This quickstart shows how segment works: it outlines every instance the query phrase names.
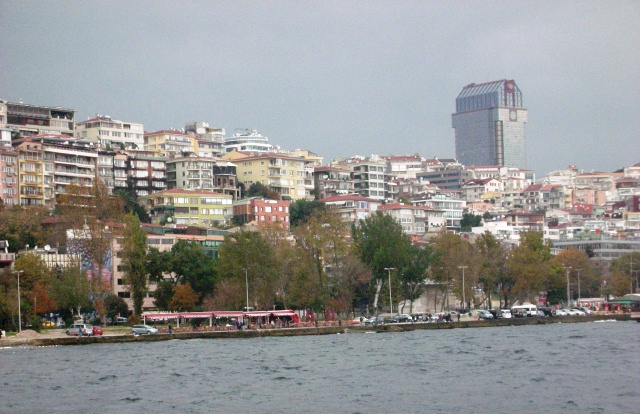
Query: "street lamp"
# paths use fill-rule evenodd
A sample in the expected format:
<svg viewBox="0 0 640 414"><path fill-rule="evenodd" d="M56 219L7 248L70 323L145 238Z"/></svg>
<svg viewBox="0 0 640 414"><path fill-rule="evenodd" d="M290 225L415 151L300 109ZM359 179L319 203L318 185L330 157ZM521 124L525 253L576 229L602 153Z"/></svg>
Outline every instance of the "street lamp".
<svg viewBox="0 0 640 414"><path fill-rule="evenodd" d="M249 302L248 283L248 270L251 269L247 267L243 268L243 269L245 273L246 289L246 311L249 312Z"/></svg>
<svg viewBox="0 0 640 414"><path fill-rule="evenodd" d="M581 299L580 275L581 269L576 269L576 270L578 274L578 306L579 306Z"/></svg>
<svg viewBox="0 0 640 414"><path fill-rule="evenodd" d="M458 268L462 269L462 296L463 294L462 308L463 310L466 309L466 305L465 288L465 269L469 267L467 266L458 266Z"/></svg>
<svg viewBox="0 0 640 414"><path fill-rule="evenodd" d="M567 308L570 308L570 284L569 273L572 267L568 266L566 268L567 290Z"/></svg>
<svg viewBox="0 0 640 414"><path fill-rule="evenodd" d="M390 312L393 313L392 299L391 284L390 274L391 270L392 270L396 269L391 267L389 268L385 268L385 270L388 270L389 286L390 305Z"/></svg>
<svg viewBox="0 0 640 414"><path fill-rule="evenodd" d="M18 299L18 310L19 328L19 332L21 332L21 307L20 288L20 274L24 272L23 270L18 270L20 271L15 271L13 272L17 274L17 279Z"/></svg>

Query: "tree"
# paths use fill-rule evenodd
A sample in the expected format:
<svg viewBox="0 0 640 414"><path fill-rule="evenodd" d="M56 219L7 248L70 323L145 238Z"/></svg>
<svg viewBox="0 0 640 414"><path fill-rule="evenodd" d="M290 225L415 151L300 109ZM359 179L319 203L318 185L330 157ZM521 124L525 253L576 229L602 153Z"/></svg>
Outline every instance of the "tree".
<svg viewBox="0 0 640 414"><path fill-rule="evenodd" d="M173 246L170 256L170 271L174 276L174 285L189 283L194 291L198 292L203 297L212 292L215 286L216 272L213 259L208 256L200 245L194 242L180 240Z"/></svg>
<svg viewBox="0 0 640 414"><path fill-rule="evenodd" d="M325 203L317 200L298 199L290 204L290 224L292 228L294 228L303 223L317 211L322 212L326 212L327 208Z"/></svg>
<svg viewBox="0 0 640 414"><path fill-rule="evenodd" d="M173 298L175 291L175 287L173 283L169 281L161 280L158 284L156 289L154 293L154 302L156 306L159 310L166 311L171 311L171 301Z"/></svg>
<svg viewBox="0 0 640 414"><path fill-rule="evenodd" d="M123 298L111 294L104 297L104 304L106 311L106 316L113 321L118 316L126 317L129 312L128 306Z"/></svg>
<svg viewBox="0 0 640 414"><path fill-rule="evenodd" d="M295 245L298 259L295 283L298 287L294 290L300 294L307 290L314 293L314 298L304 294L297 296L297 300L303 300L302 304L313 307L317 310L340 307L340 310L347 311L351 309L351 297L349 293L349 285L345 281L345 275L342 269L342 260L350 249L345 236L349 234L348 227L341 220L337 214L317 209L302 223L292 231L296 241Z"/></svg>
<svg viewBox="0 0 640 414"><path fill-rule="evenodd" d="M134 314L139 317L142 312L143 299L147 289L147 276L146 259L147 237L145 231L141 228L139 218L133 214L129 214L124 217L123 224L124 225L121 242L121 254L125 280L129 287L133 302Z"/></svg>
<svg viewBox="0 0 640 414"><path fill-rule="evenodd" d="M235 298L233 309L243 309L246 305L246 292L248 288L250 301L249 306L261 309L272 309L276 300L278 288L276 281L280 267L271 245L261 233L257 232L242 231L226 237L219 250L219 258L215 263L221 287L214 294L214 298L221 299L221 291L231 294L230 298Z"/></svg>
<svg viewBox="0 0 640 414"><path fill-rule="evenodd" d="M550 246L544 242L541 232L533 231L528 231L520 234L520 244L512 250L507 262L509 272L514 281L512 292L515 297L532 302L543 292L547 291L547 283L550 277L551 269L550 261L551 257Z"/></svg>
<svg viewBox="0 0 640 414"><path fill-rule="evenodd" d="M482 226L482 218L480 215L476 215L469 213L464 213L460 223L462 233L463 232L470 232L472 227L478 227Z"/></svg>
<svg viewBox="0 0 640 414"><path fill-rule="evenodd" d="M435 279L445 291L447 304L450 289L460 300L462 307L467 308L469 303L473 298L473 288L477 283L477 274L480 267L478 256L468 241L464 240L457 234L449 233L444 230L432 240L432 244L435 258L432 267L432 273ZM441 307L444 308L445 302L444 300ZM463 303L463 298L468 303ZM464 270L459 267L465 266Z"/></svg>
<svg viewBox="0 0 640 414"><path fill-rule="evenodd" d="M256 183L251 184L245 195L247 197L262 197L270 199L276 200L280 199L280 195L276 192L263 184L258 182L254 182Z"/></svg>
<svg viewBox="0 0 640 414"><path fill-rule="evenodd" d="M171 301L171 309L178 311L191 311L195 307L198 302L200 298L200 294L194 291L191 287L190 283L188 281L184 284L176 287L174 296Z"/></svg>
<svg viewBox="0 0 640 414"><path fill-rule="evenodd" d="M45 207L24 207L16 205L7 208L6 205L0 212L0 240L7 240L9 244L8 251L15 252L28 246L32 247L45 245L47 240L51 235L49 230L42 226L42 221L49 216L49 210Z"/></svg>
<svg viewBox="0 0 640 414"><path fill-rule="evenodd" d="M375 282L374 310L377 306L377 300L384 280L388 279L387 268L394 268L398 269L404 266L408 249L411 244L410 238L403 233L401 225L391 216L378 211L352 227L352 236L357 254L361 261L369 267L375 281L370 281L372 289ZM398 280L397 272L392 272L392 285ZM393 290L397 295L398 289Z"/></svg>
<svg viewBox="0 0 640 414"><path fill-rule="evenodd" d="M592 264L587 253L576 249L568 249L562 251L551 259L552 264L562 265L562 279L564 287L564 298L566 301L566 270L569 270L570 291L573 293L572 298L577 299L579 295L582 297L594 297L599 295L602 280L598 272ZM556 286L561 284L556 280Z"/></svg>
<svg viewBox="0 0 640 414"><path fill-rule="evenodd" d="M408 247L407 256L407 260L404 266L401 270L400 285L400 293L404 300L410 301L410 308L409 312L413 314L413 302L421 297L425 290L424 282L426 278L427 271L431 265L432 257L432 246L421 247L417 245L412 245Z"/></svg>
<svg viewBox="0 0 640 414"><path fill-rule="evenodd" d="M59 277L54 279L52 285L52 295L59 307L68 309L72 315L76 310L78 318L82 318L82 310L91 307L90 294L90 283L86 274L81 272L77 267L64 269Z"/></svg>
<svg viewBox="0 0 640 414"><path fill-rule="evenodd" d="M506 266L507 252L497 238L487 231L476 239L474 248L479 252L480 261L480 265L478 273L478 280L481 284L484 292L487 297L487 303L491 309L491 293L496 292L499 288L505 300L505 306L508 306L508 290L511 286L506 279Z"/></svg>
<svg viewBox="0 0 640 414"><path fill-rule="evenodd" d="M635 291L636 283L637 271L640 270L640 253L633 252L621 255L620 257L612 261L610 267L611 276L608 285L608 290L612 295L621 296Z"/></svg>
<svg viewBox="0 0 640 414"><path fill-rule="evenodd" d="M124 208L125 213L132 213L136 215L142 223L150 223L151 219L142 206L139 204L133 177L128 177L127 182L127 186L123 188L121 187L113 190L113 194L121 198Z"/></svg>

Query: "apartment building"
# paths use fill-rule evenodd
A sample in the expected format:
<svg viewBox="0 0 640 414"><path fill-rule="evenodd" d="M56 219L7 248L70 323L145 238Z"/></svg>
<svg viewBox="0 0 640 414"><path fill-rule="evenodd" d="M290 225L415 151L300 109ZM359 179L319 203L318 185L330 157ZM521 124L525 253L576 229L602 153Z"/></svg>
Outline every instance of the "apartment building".
<svg viewBox="0 0 640 414"><path fill-rule="evenodd" d="M421 206L409 205L401 203L387 204L378 206L377 210L382 212L391 216L401 224L403 232L408 235L417 237L413 241L421 239L429 230L430 228L439 231L442 227L446 226L446 219L443 211L434 210L426 206Z"/></svg>
<svg viewBox="0 0 640 414"><path fill-rule="evenodd" d="M17 132L22 137L43 134L61 134L74 135L75 111L71 109L25 104L22 102L14 103L5 101L0 99L0 127L8 128Z"/></svg>
<svg viewBox="0 0 640 414"><path fill-rule="evenodd" d="M460 227L460 224L466 204L465 200L454 199L445 194L437 194L431 198L420 200L414 200L413 205L418 206L426 206L433 210L438 210L443 212L443 216L446 221L446 226L448 230L455 231L459 231Z"/></svg>
<svg viewBox="0 0 640 414"><path fill-rule="evenodd" d="M191 137L192 137L194 144L194 153L199 156L206 157L215 157L219 156L224 152L222 147L224 143L225 133L224 128L211 128L207 122L194 122L185 124L185 133Z"/></svg>
<svg viewBox="0 0 640 414"><path fill-rule="evenodd" d="M83 121L76 124L75 136L80 139L87 140L109 150L116 149L142 149L144 142L144 124L125 121L116 120L107 115L104 116L97 114L94 118Z"/></svg>
<svg viewBox="0 0 640 414"><path fill-rule="evenodd" d="M138 152L127 152L126 173L128 179L132 180L136 193L138 197L146 196L159 191L165 190L167 186L166 162L164 158L156 157Z"/></svg>
<svg viewBox="0 0 640 414"><path fill-rule="evenodd" d="M272 200L259 197L246 199L236 200L233 204L233 215L235 219L243 224L253 222L259 225L265 225L277 223L289 229L289 211L290 201L286 200Z"/></svg>
<svg viewBox="0 0 640 414"><path fill-rule="evenodd" d="M356 223L360 220L364 220L377 210L382 203L381 201L369 198L366 198L358 194L350 194L327 197L319 200L326 204L330 211L334 212L340 215L342 221L352 223Z"/></svg>
<svg viewBox="0 0 640 414"><path fill-rule="evenodd" d="M0 199L5 206L11 206L19 204L19 199L18 194L19 190L18 179L18 159L19 153L10 147L6 147L0 146Z"/></svg>
<svg viewBox="0 0 640 414"><path fill-rule="evenodd" d="M167 223L198 226L214 226L230 222L233 214L233 196L205 190L189 190L174 188L140 197L140 203L151 217L153 223L163 225Z"/></svg>
<svg viewBox="0 0 640 414"><path fill-rule="evenodd" d="M387 168L386 161L377 155L373 155L367 158L356 156L346 160L338 162L338 165L349 168L354 185L354 192L363 197L382 201L388 198L387 187L387 183L390 177L386 174Z"/></svg>
<svg viewBox="0 0 640 414"><path fill-rule="evenodd" d="M168 188L196 189L200 189L232 195L234 198L238 198L240 190L236 187L236 168L234 164L216 157L200 157L194 155L186 157L180 157L167 160L167 180Z"/></svg>
<svg viewBox="0 0 640 414"><path fill-rule="evenodd" d="M473 179L466 182L462 187L463 198L468 202L475 202L487 200L493 200L501 198L504 187L501 180L494 178L486 178L484 179Z"/></svg>
<svg viewBox="0 0 640 414"><path fill-rule="evenodd" d="M222 158L232 162L236 165L238 181L244 183L246 189L253 183L261 183L279 194L281 198L293 200L300 199L313 199L312 193L314 189L313 180L313 166L314 160L308 160L300 156L293 156L288 154L272 153L260 153L254 156L244 152L233 151L222 156Z"/></svg>
<svg viewBox="0 0 640 414"><path fill-rule="evenodd" d="M418 154L411 156L387 156L383 157L386 162L386 173L391 177L403 179L415 179L418 173L423 172L423 159Z"/></svg>
<svg viewBox="0 0 640 414"><path fill-rule="evenodd" d="M350 171L346 168L327 166L318 166L314 168L314 191L315 199L318 200L339 195L344 195L354 193L354 185Z"/></svg>
<svg viewBox="0 0 640 414"><path fill-rule="evenodd" d="M155 156L163 158L172 158L181 157L195 152L194 145L194 139L184 132L177 130L161 130L144 134L144 150L153 153Z"/></svg>
<svg viewBox="0 0 640 414"><path fill-rule="evenodd" d="M416 174L417 178L428 182L437 186L441 189L450 190L459 190L465 182L472 178L472 175L466 170L464 166L460 164L454 159L445 159L441 160L435 159L426 161L426 171L420 172Z"/></svg>
<svg viewBox="0 0 640 414"><path fill-rule="evenodd" d="M45 206L44 185L44 170L42 144L38 142L22 141L13 148L18 152L18 179L20 192L19 193L19 204L23 206Z"/></svg>

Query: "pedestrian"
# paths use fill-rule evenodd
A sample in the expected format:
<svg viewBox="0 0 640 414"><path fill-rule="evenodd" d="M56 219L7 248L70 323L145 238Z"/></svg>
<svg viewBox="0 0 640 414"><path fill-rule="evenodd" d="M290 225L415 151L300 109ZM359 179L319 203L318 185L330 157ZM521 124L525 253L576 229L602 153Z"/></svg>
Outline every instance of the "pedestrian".
<svg viewBox="0 0 640 414"><path fill-rule="evenodd" d="M172 326L169 322L168 329L168 333L171 334L172 334Z"/></svg>
<svg viewBox="0 0 640 414"><path fill-rule="evenodd" d="M458 323L460 321L460 317L461 317L459 312L458 311L457 318Z"/></svg>

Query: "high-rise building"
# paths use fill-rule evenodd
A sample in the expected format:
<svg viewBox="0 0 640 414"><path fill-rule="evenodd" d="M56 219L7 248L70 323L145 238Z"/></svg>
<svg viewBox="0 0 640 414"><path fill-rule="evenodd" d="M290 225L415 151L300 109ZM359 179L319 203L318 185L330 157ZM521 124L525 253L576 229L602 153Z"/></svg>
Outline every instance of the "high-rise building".
<svg viewBox="0 0 640 414"><path fill-rule="evenodd" d="M465 86L456 99L456 111L452 116L452 125L455 130L456 157L461 164L468 166L476 165L526 168L525 137L524 125L527 121L527 111L523 106L522 93L513 80L501 80L480 84L472 84Z"/></svg>

